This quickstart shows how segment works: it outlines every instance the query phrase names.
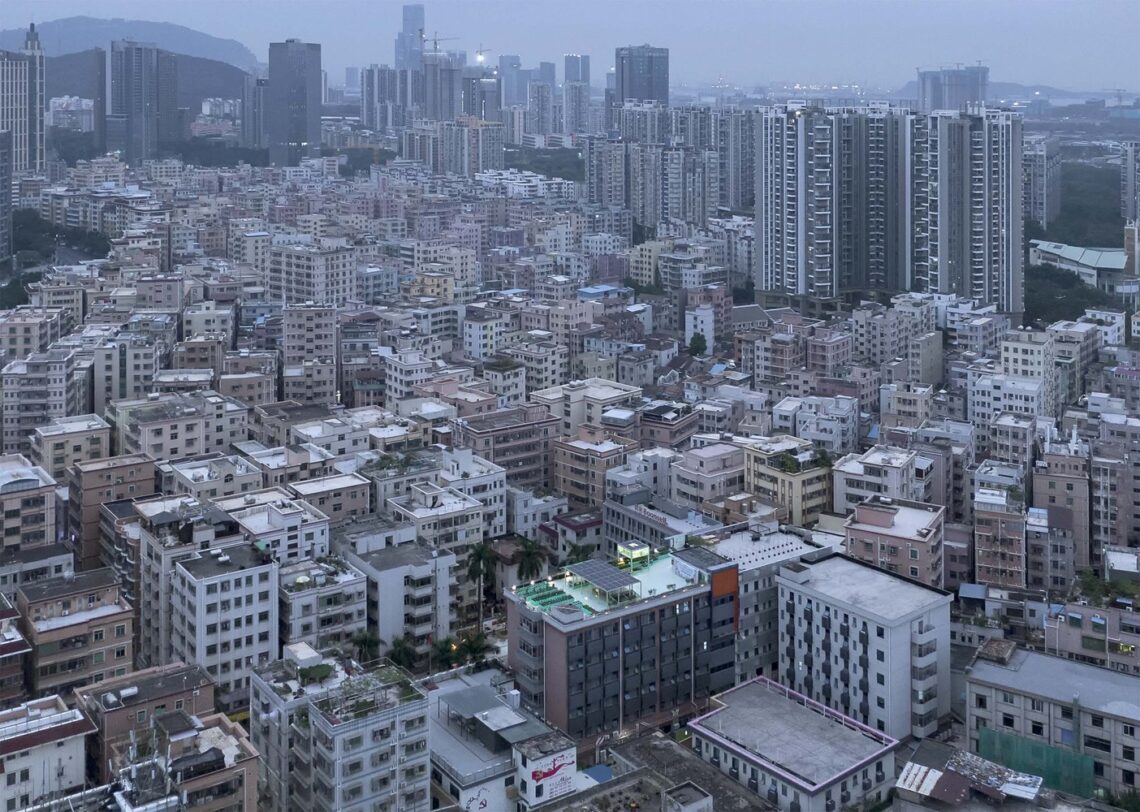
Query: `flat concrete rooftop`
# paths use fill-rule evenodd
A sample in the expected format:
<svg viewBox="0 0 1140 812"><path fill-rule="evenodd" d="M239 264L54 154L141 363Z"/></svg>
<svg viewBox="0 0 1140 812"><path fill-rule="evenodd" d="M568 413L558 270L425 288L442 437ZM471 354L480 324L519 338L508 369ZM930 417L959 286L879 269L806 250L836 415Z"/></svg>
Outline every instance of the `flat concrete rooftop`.
<svg viewBox="0 0 1140 812"><path fill-rule="evenodd" d="M809 789L826 784L859 765L876 760L896 747L897 741L764 678L758 678L719 695L715 701L722 706L689 724L696 734L712 734L782 771Z"/></svg>

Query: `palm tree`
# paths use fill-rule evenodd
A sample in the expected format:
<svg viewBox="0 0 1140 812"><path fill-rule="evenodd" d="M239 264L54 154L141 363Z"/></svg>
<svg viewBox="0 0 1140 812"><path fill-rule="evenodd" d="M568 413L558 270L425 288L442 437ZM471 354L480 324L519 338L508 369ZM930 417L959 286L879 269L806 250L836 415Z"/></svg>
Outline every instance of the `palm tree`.
<svg viewBox="0 0 1140 812"><path fill-rule="evenodd" d="M363 630L353 635L351 639L352 644L355 648L357 660L362 663L366 663L378 659L379 655L380 646L385 644L372 630Z"/></svg>
<svg viewBox="0 0 1140 812"><path fill-rule="evenodd" d="M449 637L438 639L433 642L430 655L433 669L440 670L445 670L453 666L456 655L457 647L456 641Z"/></svg>
<svg viewBox="0 0 1140 812"><path fill-rule="evenodd" d="M519 581L529 581L541 576L546 564L546 554L538 542L532 539L523 539L520 549L517 570Z"/></svg>
<svg viewBox="0 0 1140 812"><path fill-rule="evenodd" d="M586 560L590 557L592 551L590 545L581 545L572 543L565 563L570 564L579 563Z"/></svg>
<svg viewBox="0 0 1140 812"><path fill-rule="evenodd" d="M414 640L410 635L404 635L394 641L387 652L387 657L395 664L401 667L409 670L413 669L416 663L417 657Z"/></svg>
<svg viewBox="0 0 1140 812"><path fill-rule="evenodd" d="M482 631L475 633L466 635L460 638L458 645L458 654L460 659L464 662L477 662L483 659L485 654L489 651L491 647Z"/></svg>
<svg viewBox="0 0 1140 812"><path fill-rule="evenodd" d="M473 582L477 581L479 585L478 596L479 628L482 629L484 613L484 604L488 587L493 591L495 567L495 558L491 546L486 542L481 542L471 548L468 554L467 569L467 578Z"/></svg>

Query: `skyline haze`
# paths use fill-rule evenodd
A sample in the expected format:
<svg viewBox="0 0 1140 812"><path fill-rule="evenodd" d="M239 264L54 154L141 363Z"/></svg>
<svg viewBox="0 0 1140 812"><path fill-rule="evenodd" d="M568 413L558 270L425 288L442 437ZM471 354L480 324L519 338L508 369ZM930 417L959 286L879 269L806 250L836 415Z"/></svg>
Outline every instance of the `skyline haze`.
<svg viewBox="0 0 1140 812"><path fill-rule="evenodd" d="M1105 20L1127 19L1135 7L1122 0L1100 0L1075 6L1054 0L1009 0L998 5L978 0L911 2L904 0L867 0L854 4L840 0L811 0L803 3L720 0L697 4L669 2L670 14L659 14L661 4L642 0L583 0L575 5L525 4L512 0L486 0L477 4L453 0L425 2L427 36L455 37L448 46L472 52L481 45L497 53L519 53L525 64L560 59L565 52L589 53L595 65L593 83L600 86L618 45L650 43L670 49L673 84L710 83L721 77L743 87L783 82L855 84L892 91L912 79L917 66L985 62L994 81L1048 84L1071 90L1096 91L1130 86L1129 78L1140 71L1140 53L1131 47L1129 26L1105 26ZM6 0L4 27L81 15L171 22L244 43L265 63L270 42L295 37L338 46L326 49L325 66L331 76L343 76L345 66L393 62L393 44L401 23L401 3L334 0L320 6L252 0L237 3L208 0L192 3L133 0ZM1067 33L1066 49L1055 47L1055 33L1060 26ZM345 19L373 21L367 25L344 26Z"/></svg>

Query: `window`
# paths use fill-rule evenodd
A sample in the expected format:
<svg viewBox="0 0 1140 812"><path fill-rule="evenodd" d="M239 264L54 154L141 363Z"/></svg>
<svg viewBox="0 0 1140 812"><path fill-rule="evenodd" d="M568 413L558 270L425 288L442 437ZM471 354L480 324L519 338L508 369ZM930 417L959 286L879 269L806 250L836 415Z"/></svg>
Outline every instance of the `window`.
<svg viewBox="0 0 1140 812"><path fill-rule="evenodd" d="M1031 731L1033 735L1042 736L1043 734L1043 724L1039 722L1031 722Z"/></svg>
<svg viewBox="0 0 1140 812"><path fill-rule="evenodd" d="M1011 693L1003 691L1001 697L1001 701L1006 704L1014 704L1014 697Z"/></svg>
<svg viewBox="0 0 1140 812"><path fill-rule="evenodd" d="M126 628L125 624L119 624L115 626L115 638L122 638L126 636Z"/></svg>
<svg viewBox="0 0 1140 812"><path fill-rule="evenodd" d="M1104 717L1096 715L1092 715L1091 719L1091 723L1092 727L1099 728L1104 728Z"/></svg>
<svg viewBox="0 0 1140 812"><path fill-rule="evenodd" d="M975 707L981 709L987 708L987 697L983 695L975 695Z"/></svg>
<svg viewBox="0 0 1140 812"><path fill-rule="evenodd" d="M1004 727L1010 728L1014 728L1015 724L1015 721L1013 716L1009 714L1002 714L1002 723Z"/></svg>
<svg viewBox="0 0 1140 812"><path fill-rule="evenodd" d="M1112 749L1109 741L1102 738L1089 735L1084 736L1084 744L1086 748L1093 749L1107 753L1111 753Z"/></svg>
<svg viewBox="0 0 1140 812"><path fill-rule="evenodd" d="M1131 761L1135 761L1135 749L1133 746L1123 745L1122 748L1122 756L1124 760Z"/></svg>

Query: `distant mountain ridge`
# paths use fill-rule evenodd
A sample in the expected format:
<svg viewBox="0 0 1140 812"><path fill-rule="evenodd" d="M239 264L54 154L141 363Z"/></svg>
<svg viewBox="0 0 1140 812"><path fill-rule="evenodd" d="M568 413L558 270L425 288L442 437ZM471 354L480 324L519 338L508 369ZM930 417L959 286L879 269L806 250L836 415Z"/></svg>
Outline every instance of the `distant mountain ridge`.
<svg viewBox="0 0 1140 812"><path fill-rule="evenodd" d="M108 49L113 40L125 39L153 43L159 47L180 54L226 63L245 71L253 71L257 65L257 59L249 48L236 40L219 38L191 28L170 23L115 18L111 19L78 16L37 23L37 27L46 56L59 56L88 50L97 47ZM22 48L27 26L0 31L0 49L17 50Z"/></svg>
<svg viewBox="0 0 1140 812"><path fill-rule="evenodd" d="M995 99L1010 98L1027 98L1037 95L1047 98L1054 97L1068 98L1075 97L1083 97L1090 94L1084 91L1067 90L1045 85L1028 85L1012 82L1001 82L989 81L988 86L988 96ZM894 92L893 96L897 98L910 99L918 98L917 82L912 80ZM1093 92L1092 96L1098 95Z"/></svg>

